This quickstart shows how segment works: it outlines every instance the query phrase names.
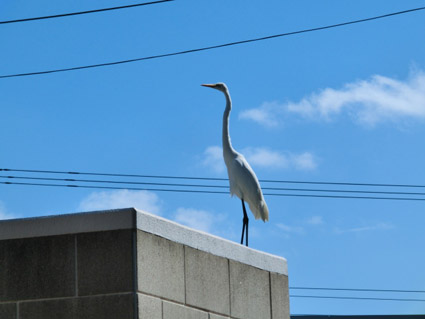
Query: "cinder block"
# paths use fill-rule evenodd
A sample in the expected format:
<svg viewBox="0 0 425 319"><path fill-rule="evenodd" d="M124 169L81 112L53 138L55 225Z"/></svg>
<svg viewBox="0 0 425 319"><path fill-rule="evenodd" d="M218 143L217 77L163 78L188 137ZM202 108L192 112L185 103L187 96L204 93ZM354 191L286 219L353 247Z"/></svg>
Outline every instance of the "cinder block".
<svg viewBox="0 0 425 319"><path fill-rule="evenodd" d="M270 319L271 314L270 307L270 295L269 272L244 264L230 260L230 283L231 305L231 317L243 319Z"/></svg>
<svg viewBox="0 0 425 319"><path fill-rule="evenodd" d="M0 301L33 299L42 298L73 296L75 293L75 259L74 236L63 235L65 236L57 236L8 240L0 241Z"/></svg>
<svg viewBox="0 0 425 319"><path fill-rule="evenodd" d="M289 300L289 296L288 277L284 275L275 273L270 273L271 285L271 291L272 313L272 319L289 319L290 317Z"/></svg>
<svg viewBox="0 0 425 319"><path fill-rule="evenodd" d="M104 296L61 299L38 301L32 301L24 302L19 305L19 319L101 319L134 319L134 294L128 294L112 295Z"/></svg>
<svg viewBox="0 0 425 319"><path fill-rule="evenodd" d="M184 278L184 246L158 236L141 231L137 231L137 257L138 279L138 291L150 294L172 300L184 303L185 299Z"/></svg>
<svg viewBox="0 0 425 319"><path fill-rule="evenodd" d="M0 319L188 319L289 319L289 303L286 259L253 250L223 239L190 229L159 217L133 209L121 210L0 222Z"/></svg>
<svg viewBox="0 0 425 319"><path fill-rule="evenodd" d="M163 319L208 319L208 313L206 312L195 309L185 306L177 304L171 302L163 301Z"/></svg>
<svg viewBox="0 0 425 319"><path fill-rule="evenodd" d="M138 293L138 313L139 315L138 319L162 319L162 303L161 299L149 296L142 294Z"/></svg>
<svg viewBox="0 0 425 319"><path fill-rule="evenodd" d="M185 247L185 267L186 289L186 304L191 305L226 315L230 315L229 280L228 260L226 258L215 256L199 250L188 247Z"/></svg>
<svg viewBox="0 0 425 319"><path fill-rule="evenodd" d="M3 319L17 319L17 307L16 303L3 303L5 304L0 304L0 318Z"/></svg>
<svg viewBox="0 0 425 319"><path fill-rule="evenodd" d="M82 296L108 293L127 292L133 291L133 238L131 230L118 230L114 231L77 234L77 254L78 276L78 295Z"/></svg>

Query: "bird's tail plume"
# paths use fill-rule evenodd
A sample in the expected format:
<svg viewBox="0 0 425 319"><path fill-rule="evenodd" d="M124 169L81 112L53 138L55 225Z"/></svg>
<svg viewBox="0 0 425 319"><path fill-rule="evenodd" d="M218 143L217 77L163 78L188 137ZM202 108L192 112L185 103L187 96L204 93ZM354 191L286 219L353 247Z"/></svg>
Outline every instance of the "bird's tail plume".
<svg viewBox="0 0 425 319"><path fill-rule="evenodd" d="M253 212L255 219L259 219L261 218L264 222L269 220L269 212L268 207L265 201L263 200L262 199L258 205L259 206L251 207L254 205L250 205L250 210Z"/></svg>

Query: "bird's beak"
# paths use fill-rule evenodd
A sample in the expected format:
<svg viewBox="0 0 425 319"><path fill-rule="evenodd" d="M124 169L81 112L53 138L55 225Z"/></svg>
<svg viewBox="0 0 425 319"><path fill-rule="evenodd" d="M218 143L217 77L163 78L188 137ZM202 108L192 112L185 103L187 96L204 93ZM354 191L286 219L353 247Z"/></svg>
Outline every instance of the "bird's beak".
<svg viewBox="0 0 425 319"><path fill-rule="evenodd" d="M213 88L216 86L213 84L201 84L201 86Z"/></svg>

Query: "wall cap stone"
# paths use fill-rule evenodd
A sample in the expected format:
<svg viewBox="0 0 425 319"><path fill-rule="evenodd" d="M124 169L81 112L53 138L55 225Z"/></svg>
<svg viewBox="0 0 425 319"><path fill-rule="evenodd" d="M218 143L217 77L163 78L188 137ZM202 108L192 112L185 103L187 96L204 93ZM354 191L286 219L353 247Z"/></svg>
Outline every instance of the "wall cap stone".
<svg viewBox="0 0 425 319"><path fill-rule="evenodd" d="M246 264L265 270L281 274L288 275L286 259L250 248L239 244L201 231L195 230L155 215L133 208L124 208L122 209L110 210L29 218L5 220L0 220L0 240L48 236L127 229L138 229L199 250Z"/></svg>

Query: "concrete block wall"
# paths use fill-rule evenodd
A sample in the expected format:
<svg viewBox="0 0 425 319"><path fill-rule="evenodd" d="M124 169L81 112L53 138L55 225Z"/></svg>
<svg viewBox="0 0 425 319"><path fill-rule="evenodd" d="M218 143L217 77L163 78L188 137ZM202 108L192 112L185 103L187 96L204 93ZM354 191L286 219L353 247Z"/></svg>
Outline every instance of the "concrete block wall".
<svg viewBox="0 0 425 319"><path fill-rule="evenodd" d="M226 319L289 319L289 301L287 268L285 259L260 252L217 237L193 230L153 215L132 209L87 213L28 219L0 221L0 319L7 319L113 319Z"/></svg>

